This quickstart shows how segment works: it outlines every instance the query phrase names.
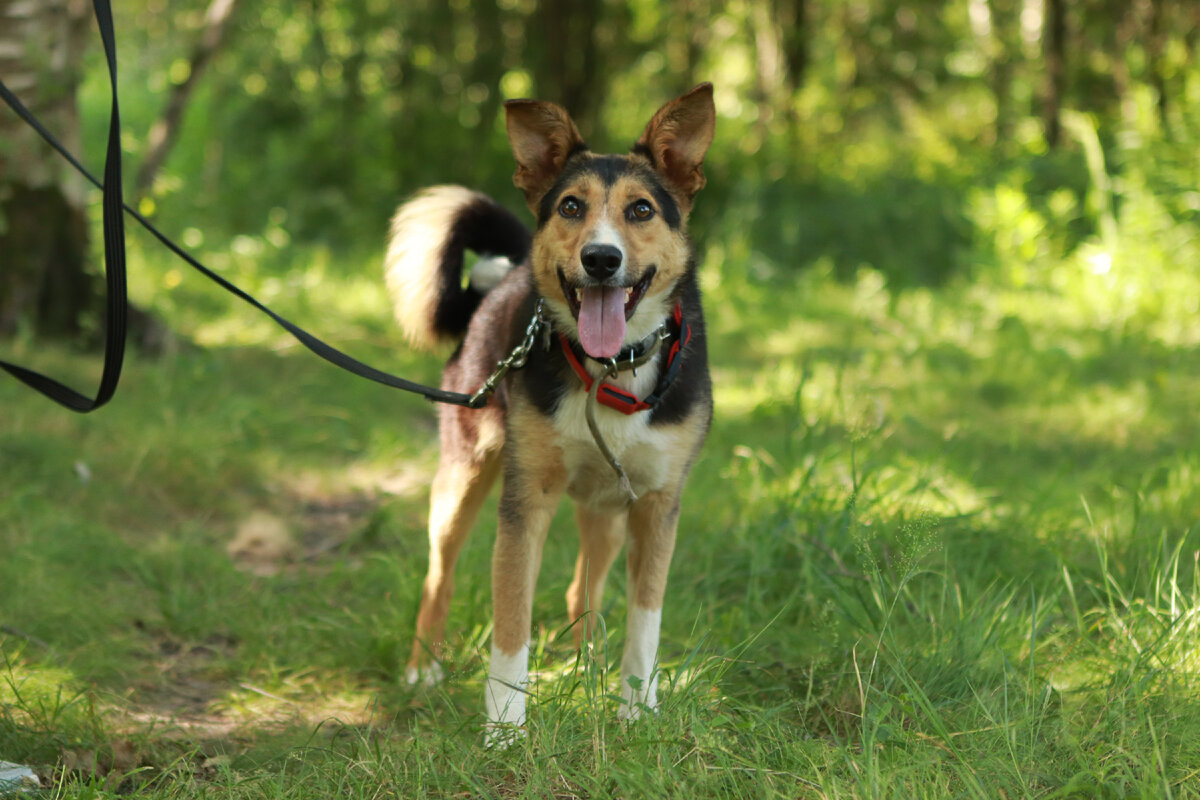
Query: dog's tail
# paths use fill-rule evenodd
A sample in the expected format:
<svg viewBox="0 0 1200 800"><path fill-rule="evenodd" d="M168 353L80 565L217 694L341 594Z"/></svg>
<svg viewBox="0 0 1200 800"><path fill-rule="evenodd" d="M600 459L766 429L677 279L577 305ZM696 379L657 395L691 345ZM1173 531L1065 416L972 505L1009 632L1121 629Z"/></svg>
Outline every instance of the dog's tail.
<svg viewBox="0 0 1200 800"><path fill-rule="evenodd" d="M513 266L524 261L530 249L531 234L518 218L487 196L459 186L446 186L428 187L399 208L392 220L385 264L387 286L392 297L396 319L414 347L426 348L460 339L484 294L496 285ZM467 249L481 256L471 269L469 282L463 282L464 254Z"/></svg>

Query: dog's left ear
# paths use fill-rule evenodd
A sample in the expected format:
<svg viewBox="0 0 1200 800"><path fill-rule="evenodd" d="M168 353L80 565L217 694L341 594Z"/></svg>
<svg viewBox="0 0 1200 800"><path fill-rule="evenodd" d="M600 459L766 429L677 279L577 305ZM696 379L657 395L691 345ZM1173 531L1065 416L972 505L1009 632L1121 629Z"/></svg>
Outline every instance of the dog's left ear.
<svg viewBox="0 0 1200 800"><path fill-rule="evenodd" d="M648 156L660 174L683 194L689 203L706 182L702 167L703 159L713 138L715 129L715 113L712 84L706 82L699 85L680 97L668 103L658 110L632 150Z"/></svg>
<svg viewBox="0 0 1200 800"><path fill-rule="evenodd" d="M527 99L505 101L507 132L517 165L513 183L524 192L527 202L536 215L538 201L553 185L568 157L575 151L587 148L576 127L566 111L556 104Z"/></svg>

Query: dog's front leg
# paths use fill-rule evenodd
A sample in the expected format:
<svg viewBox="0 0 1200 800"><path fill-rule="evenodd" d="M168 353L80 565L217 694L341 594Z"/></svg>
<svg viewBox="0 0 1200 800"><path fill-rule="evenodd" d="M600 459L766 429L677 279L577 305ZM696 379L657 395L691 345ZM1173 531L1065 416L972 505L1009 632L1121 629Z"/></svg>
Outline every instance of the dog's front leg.
<svg viewBox="0 0 1200 800"><path fill-rule="evenodd" d="M632 506L629 517L629 547L627 557L628 589L626 639L621 671L621 694L623 702L618 715L621 720L637 719L643 708L657 709L657 686L656 663L662 611L669 567L675 543L679 511L679 488L647 493Z"/></svg>
<svg viewBox="0 0 1200 800"><path fill-rule="evenodd" d="M499 507L499 523L493 558L493 610L494 618L491 660L485 694L489 728L487 736L489 743L505 743L514 735L513 727L525 723L533 591L542 556L542 546L552 517L565 486L565 475L560 458L532 458L515 447L509 452Z"/></svg>

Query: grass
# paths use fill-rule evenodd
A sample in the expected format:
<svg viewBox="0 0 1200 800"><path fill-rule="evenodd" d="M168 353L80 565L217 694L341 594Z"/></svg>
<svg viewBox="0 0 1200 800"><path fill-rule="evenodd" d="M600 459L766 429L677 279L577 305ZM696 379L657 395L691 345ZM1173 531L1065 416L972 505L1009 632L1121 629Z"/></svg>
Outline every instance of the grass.
<svg viewBox="0 0 1200 800"><path fill-rule="evenodd" d="M115 403L90 418L61 413L12 381L0 383L0 759L35 765L55 797L365 797L1200 798L1200 432L1194 410L1200 386L1194 243L1188 236L1141 236L1165 228L1152 197L1128 200L1113 236L1063 255L1036 251L1036 215L1002 188L971 200L993 243L973 278L893 290L877 270L819 262L799 275L764 257L734 233L710 241L704 266L717 386L717 422L689 487L663 624L661 714L622 728L614 695L624 607L620 574L608 591L601 636L576 658L562 600L575 552L568 510L554 522L536 598L530 735L503 753L482 748L480 712L489 628L488 566L495 505L486 510L460 562L448 683L432 692L409 689L400 679L424 568L424 491L436 460L434 411L426 402L343 376L155 252L134 252L135 292L196 341L157 359L133 356ZM323 250L300 251L286 282L256 272L261 243L221 253L221 268L355 353L418 379L435 380L437 360L409 355L389 323L373 262L351 275ZM87 383L96 372L95 358L19 340L11 357Z"/></svg>

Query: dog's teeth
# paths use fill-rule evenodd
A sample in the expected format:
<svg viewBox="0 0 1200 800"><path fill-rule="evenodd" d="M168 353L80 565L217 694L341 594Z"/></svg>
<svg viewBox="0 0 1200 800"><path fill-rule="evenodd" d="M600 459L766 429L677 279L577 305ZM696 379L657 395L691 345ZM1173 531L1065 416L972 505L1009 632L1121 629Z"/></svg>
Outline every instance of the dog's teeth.
<svg viewBox="0 0 1200 800"><path fill-rule="evenodd" d="M633 291L632 287L630 287L625 289L625 300L628 301L632 297Z"/></svg>
<svg viewBox="0 0 1200 800"><path fill-rule="evenodd" d="M575 299L580 302L582 301L582 289L577 288L575 291Z"/></svg>

